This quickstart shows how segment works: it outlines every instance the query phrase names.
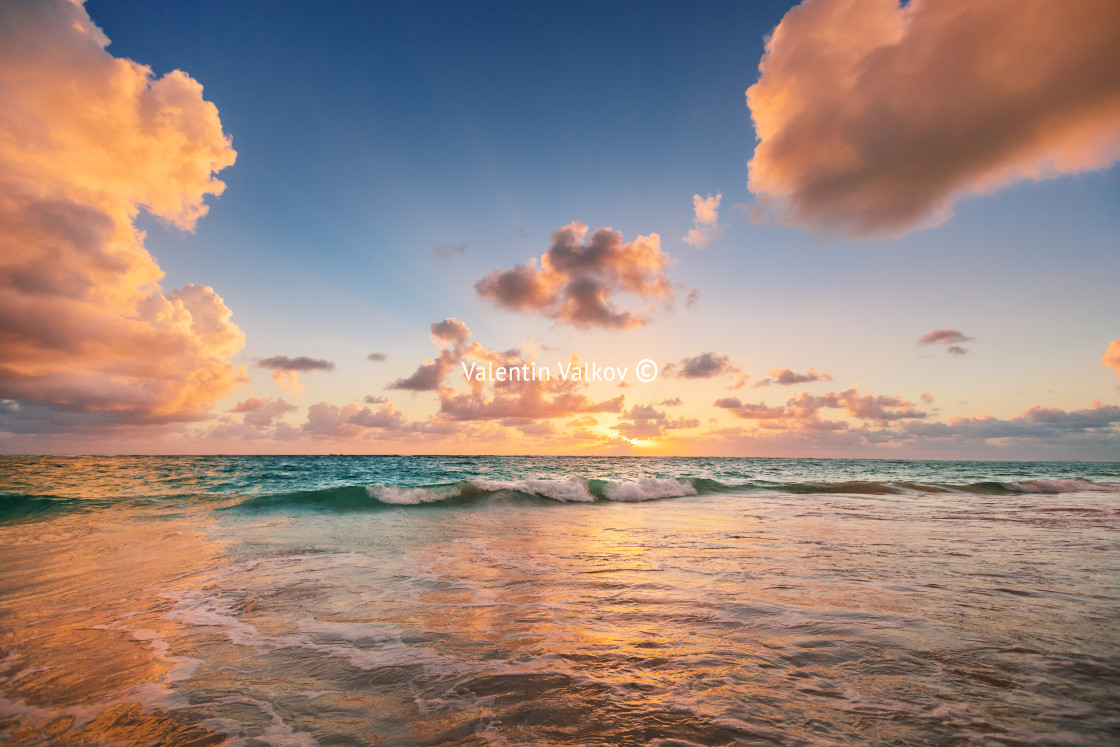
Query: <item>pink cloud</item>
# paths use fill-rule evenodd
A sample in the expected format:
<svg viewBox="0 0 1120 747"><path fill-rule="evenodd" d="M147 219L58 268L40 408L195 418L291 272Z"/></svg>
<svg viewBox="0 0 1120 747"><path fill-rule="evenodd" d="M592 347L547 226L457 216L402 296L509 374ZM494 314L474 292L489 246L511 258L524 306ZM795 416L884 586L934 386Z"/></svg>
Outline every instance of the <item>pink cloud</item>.
<svg viewBox="0 0 1120 747"><path fill-rule="evenodd" d="M692 245L698 249L704 249L716 238L720 235L721 230L718 224L720 202L723 194L703 198L698 194L693 195L694 215L693 227L682 240Z"/></svg>
<svg viewBox="0 0 1120 747"><path fill-rule="evenodd" d="M787 368L781 369L775 368L769 370L770 378L762 379L751 386L756 387L763 387L775 384L786 386L826 381L831 381L833 377L827 372L820 372L812 368L807 373L800 373Z"/></svg>
<svg viewBox="0 0 1120 747"><path fill-rule="evenodd" d="M972 341L972 338L968 337L958 330L948 329L937 329L925 334L919 339L917 344L921 345L942 344L952 344Z"/></svg>
<svg viewBox="0 0 1120 747"><path fill-rule="evenodd" d="M671 259L660 250L660 237L654 233L623 244L621 232L601 227L588 236L588 226L577 221L553 231L551 245L542 257L504 271L496 269L475 284L478 295L506 310L539 314L561 323L583 328L597 327L625 329L641 326L649 321L646 314L620 308L615 301L615 294L628 293L642 298L666 300L672 297L673 291L665 270Z"/></svg>
<svg viewBox="0 0 1120 747"><path fill-rule="evenodd" d="M213 105L202 98L202 86L179 70L154 79L150 68L106 53L108 41L79 4L62 0L6 3L0 28L0 98L4 100L0 142L0 397L15 401L26 413L38 412L44 429L102 424L167 423L204 419L212 403L246 380L245 372L228 360L245 342L221 297L208 286L192 284L166 293L159 285L163 273L143 245L144 234L133 223L141 209L181 229L190 230L207 211L205 196L221 194L225 185L213 175L233 163L236 156Z"/></svg>
<svg viewBox="0 0 1120 747"><path fill-rule="evenodd" d="M809 0L789 11L768 39L758 82L746 92L759 143L749 166L749 187L758 199L757 207L793 224L853 235L896 235L946 220L954 201L966 195L988 193L1012 183L1107 167L1120 157L1120 75L1114 58L1120 45L1120 4L1090 0L945 0L901 4L896 0Z"/></svg>

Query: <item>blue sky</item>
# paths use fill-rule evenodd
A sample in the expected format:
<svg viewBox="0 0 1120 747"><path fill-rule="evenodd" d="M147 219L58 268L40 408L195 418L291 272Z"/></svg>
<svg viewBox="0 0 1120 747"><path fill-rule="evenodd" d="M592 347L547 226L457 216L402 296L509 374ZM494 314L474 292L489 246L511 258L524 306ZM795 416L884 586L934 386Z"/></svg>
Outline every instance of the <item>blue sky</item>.
<svg viewBox="0 0 1120 747"><path fill-rule="evenodd" d="M136 219L169 290L191 283L211 286L231 310L246 344L231 360L246 366L251 381L211 404L214 418L248 397L285 397L301 410L283 417L298 429L305 408L321 400L341 405L385 395L414 423L440 419L433 395L385 389L439 352L428 337L430 324L454 316L489 350L547 345L550 359L648 356L666 364L710 351L726 356L756 383L772 368L828 370L836 391L852 386L912 401L932 391L939 419L985 415L1008 420L1035 406L1075 410L1117 402L1116 377L1100 361L1116 331L1120 265L1120 174L1115 164L1039 182L1021 180L987 195L959 199L945 223L895 236L855 237L819 227L752 220L747 175L757 138L744 92L757 82L767 36L786 16L791 3L223 3L90 2L84 9L111 41L107 53L149 65L155 78L180 69L202 85L238 155L218 176L228 185L190 233L144 213ZM674 298L650 303L650 324L629 330L574 327L543 316L506 311L479 296L474 284L493 269L504 270L545 254L552 231L573 221L620 230L624 241L659 233ZM661 381L656 392L626 392L625 408L681 395L704 429L731 425L711 401L727 394L730 381ZM287 395L253 362L276 354L330 360L336 368L303 374L304 393ZM681 240L693 225L693 195L722 195L719 236L701 250ZM974 338L966 356L914 344L924 333L945 327ZM735 395L778 406L797 390L748 389ZM1115 429L1109 425L1092 448L1098 458L1117 446ZM387 354L385 363L364 360L371 350ZM684 298L694 289L701 300L689 307Z"/></svg>

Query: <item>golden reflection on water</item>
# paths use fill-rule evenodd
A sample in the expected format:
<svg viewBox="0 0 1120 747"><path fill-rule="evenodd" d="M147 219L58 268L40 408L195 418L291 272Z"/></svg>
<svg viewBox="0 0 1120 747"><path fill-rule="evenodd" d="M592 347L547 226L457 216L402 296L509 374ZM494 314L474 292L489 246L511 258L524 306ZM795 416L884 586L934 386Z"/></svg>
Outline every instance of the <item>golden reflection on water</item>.
<svg viewBox="0 0 1120 747"><path fill-rule="evenodd" d="M152 588L178 576L223 565L222 547L208 539L203 532L182 522L156 519L146 522L114 521L102 513L96 521L85 515L59 517L45 533L42 523L3 526L0 614L0 669L5 699L18 705L22 718L0 720L14 744L45 738L49 741L150 743L159 739L173 743L216 744L226 738L175 716L128 702L171 693L162 684L178 663L161 657L149 642L174 627L160 618L166 602L152 597Z"/></svg>

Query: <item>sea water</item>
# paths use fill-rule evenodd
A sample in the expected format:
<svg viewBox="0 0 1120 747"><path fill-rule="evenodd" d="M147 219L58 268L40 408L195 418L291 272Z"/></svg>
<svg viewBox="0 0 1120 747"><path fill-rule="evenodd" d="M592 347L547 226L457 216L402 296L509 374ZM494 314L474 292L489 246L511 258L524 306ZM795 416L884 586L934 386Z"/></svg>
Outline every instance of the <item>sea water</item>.
<svg viewBox="0 0 1120 747"><path fill-rule="evenodd" d="M1115 744L1120 742L1120 464L654 458L473 457L0 457L0 742L15 744L328 745L399 744L790 744Z"/></svg>

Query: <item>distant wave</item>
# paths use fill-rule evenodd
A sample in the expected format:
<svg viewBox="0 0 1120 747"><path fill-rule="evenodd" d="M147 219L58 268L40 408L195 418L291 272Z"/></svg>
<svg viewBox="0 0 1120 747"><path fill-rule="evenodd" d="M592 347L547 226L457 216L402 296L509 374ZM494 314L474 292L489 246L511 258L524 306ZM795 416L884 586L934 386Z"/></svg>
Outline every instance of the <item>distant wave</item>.
<svg viewBox="0 0 1120 747"><path fill-rule="evenodd" d="M1 492L0 497L0 523L34 520L61 513L87 511L108 506L105 501L47 495L36 495Z"/></svg>
<svg viewBox="0 0 1120 747"><path fill-rule="evenodd" d="M903 496L925 493L953 493L999 495L1099 492L1120 493L1120 483L1099 483L1080 478L974 482L965 484L921 483L895 481L773 482L758 479L729 484L708 478L643 477L632 481L576 478L560 479L487 480L479 479L442 484L411 486L377 485L352 485L251 495L203 493L125 498L114 500L6 493L0 493L0 523L32 521L60 513L88 511L122 505L168 506L180 501L193 505L221 503L217 510L250 511L300 510L361 511L410 506L454 507L492 500L549 503L635 502L729 493L784 493L804 496L842 494Z"/></svg>

